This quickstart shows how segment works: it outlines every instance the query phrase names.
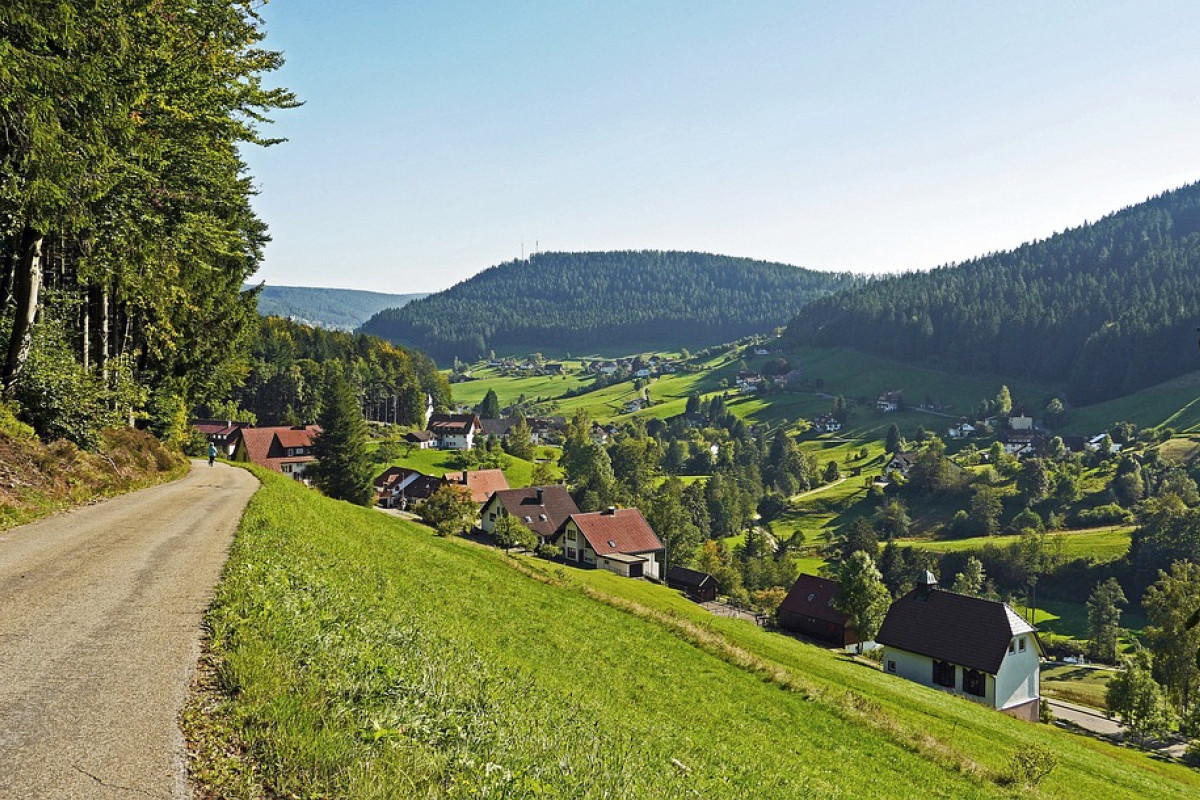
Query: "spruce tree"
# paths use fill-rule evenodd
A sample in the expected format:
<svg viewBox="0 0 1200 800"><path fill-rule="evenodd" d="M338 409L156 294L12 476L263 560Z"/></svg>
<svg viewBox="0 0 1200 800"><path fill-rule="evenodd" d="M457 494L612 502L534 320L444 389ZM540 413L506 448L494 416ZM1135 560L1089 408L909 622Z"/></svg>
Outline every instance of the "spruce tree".
<svg viewBox="0 0 1200 800"><path fill-rule="evenodd" d="M360 505L370 505L373 495L371 483L372 465L366 449L367 427L362 415L356 395L340 370L334 368L326 381L322 412L319 421L323 431L314 439L314 451L317 461L307 471L316 486L329 497L348 501Z"/></svg>

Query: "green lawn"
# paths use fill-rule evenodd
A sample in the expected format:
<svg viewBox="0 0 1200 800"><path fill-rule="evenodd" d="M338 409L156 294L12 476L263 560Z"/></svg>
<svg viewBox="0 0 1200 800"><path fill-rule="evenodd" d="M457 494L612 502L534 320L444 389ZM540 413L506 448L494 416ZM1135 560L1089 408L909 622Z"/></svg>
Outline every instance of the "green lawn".
<svg viewBox="0 0 1200 800"><path fill-rule="evenodd" d="M1095 529L1051 533L1047 535L1053 543L1062 542L1062 557L1067 559L1090 558L1098 562L1110 561L1124 556L1128 551L1133 526L1109 526ZM1016 541L1018 536L975 537L953 540L908 539L901 542L915 548L941 553L976 551L989 544L1002 547Z"/></svg>
<svg viewBox="0 0 1200 800"><path fill-rule="evenodd" d="M1200 372L1194 372L1121 398L1071 410L1065 432L1083 435L1106 431L1115 421L1131 421L1142 427L1170 427L1180 432L1200 432Z"/></svg>
<svg viewBox="0 0 1200 800"><path fill-rule="evenodd" d="M1115 673L1109 669L1076 665L1058 665L1054 666L1043 666L1041 670L1041 684L1043 695L1100 709L1105 709L1105 692L1108 682Z"/></svg>
<svg viewBox="0 0 1200 800"><path fill-rule="evenodd" d="M1128 750L1019 721L742 622L713 617L665 587L503 554L462 540L438 539L418 525L322 498L293 481L258 471L264 485L246 511L209 618L215 660L212 691L184 715L188 739L203 754L193 776L217 796L245 796L261 783L272 796L335 797L691 798L906 797L915 789L932 798L1012 798L1003 777L1018 747L1041 744L1056 753L1059 765L1036 793L1046 797L1185 798L1200 792L1200 774Z"/></svg>
<svg viewBox="0 0 1200 800"><path fill-rule="evenodd" d="M449 471L463 469L453 464L458 452L453 450L421 449L414 448L411 452L385 464L377 464L375 468L376 474L391 466L400 466L438 477ZM506 455L508 465L502 468L510 487L519 488L530 485L533 467L532 462ZM562 476L556 461L557 448L544 447L539 450L539 457L553 456L554 460L550 462L555 476Z"/></svg>

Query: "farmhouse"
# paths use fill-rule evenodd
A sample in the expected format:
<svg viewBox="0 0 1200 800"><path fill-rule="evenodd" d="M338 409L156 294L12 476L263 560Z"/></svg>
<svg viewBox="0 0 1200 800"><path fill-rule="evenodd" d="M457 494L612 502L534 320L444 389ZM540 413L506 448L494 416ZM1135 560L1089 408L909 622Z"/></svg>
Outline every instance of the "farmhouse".
<svg viewBox="0 0 1200 800"><path fill-rule="evenodd" d="M926 572L917 588L892 604L875 640L883 646L885 671L919 683L951 692L1025 720L1039 720L1040 700L1039 657L1044 653L1036 629L1004 603L940 590L932 574Z"/></svg>
<svg viewBox="0 0 1200 800"><path fill-rule="evenodd" d="M318 425L303 426L251 427L239 429L232 457L236 461L249 462L301 480L308 464L315 460L313 453L313 438L322 431Z"/></svg>
<svg viewBox="0 0 1200 800"><path fill-rule="evenodd" d="M377 497L377 503L384 508L397 508L406 509L413 501L426 499L441 486L441 480L421 473L415 470L393 466L375 478L373 484Z"/></svg>
<svg viewBox="0 0 1200 800"><path fill-rule="evenodd" d="M428 428L437 438L438 448L445 449L468 450L474 445L474 437L481 432L482 428L478 416L471 414L434 414L429 418Z"/></svg>
<svg viewBox="0 0 1200 800"><path fill-rule="evenodd" d="M884 393L877 398L876 405L877 410L883 413L890 413L898 411L901 407L903 402L902 392L897 390Z"/></svg>
<svg viewBox="0 0 1200 800"><path fill-rule="evenodd" d="M657 580L660 576L660 566L665 550L663 545L637 508L619 509L610 506L604 511L571 515L559 528L555 539L562 548L566 560L585 566L599 567L627 577L649 577Z"/></svg>
<svg viewBox="0 0 1200 800"><path fill-rule="evenodd" d="M469 492L472 502L479 504L484 503L494 492L509 488L506 477L501 469L487 469L483 470L446 472L441 483L454 487L459 487Z"/></svg>
<svg viewBox="0 0 1200 800"><path fill-rule="evenodd" d="M480 514L480 527L490 534L497 520L504 516L511 516L538 535L543 544L552 541L558 529L571 515L581 513L565 487L556 485L517 489L504 489L493 492L484 504Z"/></svg>
<svg viewBox="0 0 1200 800"><path fill-rule="evenodd" d="M890 461L885 465L884 472L884 477L890 477L894 474L898 474L901 478L907 478L910 470L916 461L918 453L914 451L912 452L898 453L894 455Z"/></svg>
<svg viewBox="0 0 1200 800"><path fill-rule="evenodd" d="M419 449L429 449L436 445L437 441L437 436L431 431L425 430L409 432L405 434L404 439L406 443L414 445Z"/></svg>
<svg viewBox="0 0 1200 800"><path fill-rule="evenodd" d="M691 598L699 602L715 601L719 589L719 586L714 576L708 573L702 572L679 566L672 566L667 570L666 579L668 587L685 592Z"/></svg>
<svg viewBox="0 0 1200 800"><path fill-rule="evenodd" d="M964 419L959 421L948 429L948 436L952 439L957 439L969 437L977 432L977 428L968 421Z"/></svg>
<svg viewBox="0 0 1200 800"><path fill-rule="evenodd" d="M236 446L238 431L243 428L250 427L249 423L230 420L199 419L192 421L192 427L201 432L211 444L215 445L219 451L231 457Z"/></svg>
<svg viewBox="0 0 1200 800"><path fill-rule="evenodd" d="M841 647L857 644L858 640L846 616L834 607L840 588L838 581L807 574L800 574L778 609L778 621L780 628Z"/></svg>
<svg viewBox="0 0 1200 800"><path fill-rule="evenodd" d="M516 423L517 419L513 418L482 419L481 417L480 422L481 427L480 434L488 436L492 436L502 439L508 436L512 428Z"/></svg>

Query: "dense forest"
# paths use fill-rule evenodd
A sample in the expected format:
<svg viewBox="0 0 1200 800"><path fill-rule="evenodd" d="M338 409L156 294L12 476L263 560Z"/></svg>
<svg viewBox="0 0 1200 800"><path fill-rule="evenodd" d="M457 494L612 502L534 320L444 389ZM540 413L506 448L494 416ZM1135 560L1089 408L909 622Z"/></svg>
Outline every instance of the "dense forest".
<svg viewBox="0 0 1200 800"><path fill-rule="evenodd" d="M427 394L432 397L435 407L445 409L450 402L450 388L446 379L425 354L396 347L378 337L314 328L276 317L262 318L251 344L245 376L233 386L232 403L214 403L202 411L211 416L245 419L250 416L259 424L312 424L322 413L323 387L335 371L349 379L367 420L403 424L424 424Z"/></svg>
<svg viewBox="0 0 1200 800"><path fill-rule="evenodd" d="M401 307L425 294L392 294L358 290L264 285L258 292L258 312L264 316L288 317L300 322L321 327L353 331L374 315L384 309Z"/></svg>
<svg viewBox="0 0 1200 800"><path fill-rule="evenodd" d="M521 347L538 350L549 347L586 351L630 344L704 346L771 329L788 321L804 303L855 283L851 275L816 272L781 264L690 252L625 251L584 253L542 253L491 268L447 290L399 308L381 312L363 326L363 330L402 344L417 346L439 359L475 359L495 348Z"/></svg>
<svg viewBox="0 0 1200 800"><path fill-rule="evenodd" d="M994 373L1046 382L1064 388L1069 400L1079 405L1124 395L1200 367L1194 334L1200 315L1200 183L1161 195L1103 219L1009 251L938 269L869 282L807 305L790 324L785 338L794 343L828 346L845 345L883 356L954 370Z"/></svg>
<svg viewBox="0 0 1200 800"><path fill-rule="evenodd" d="M239 354L258 324L253 293L242 292L243 283L256 270L267 235L249 202L254 190L240 151L244 146L273 144L260 133L270 111L297 104L290 92L263 86L264 75L280 66L279 54L259 48L264 32L252 1L162 0L153 4L108 0L86 3L44 3L16 0L0 4L0 342L0 377L5 395L44 438L64 438L95 447L100 428L143 419L160 433L180 432L193 405L222 398L241 372Z"/></svg>

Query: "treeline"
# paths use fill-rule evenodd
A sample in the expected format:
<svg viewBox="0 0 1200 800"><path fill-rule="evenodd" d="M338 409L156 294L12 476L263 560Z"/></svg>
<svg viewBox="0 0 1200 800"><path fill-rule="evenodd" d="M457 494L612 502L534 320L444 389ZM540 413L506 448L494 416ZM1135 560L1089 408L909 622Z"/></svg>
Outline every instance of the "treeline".
<svg viewBox="0 0 1200 800"><path fill-rule="evenodd" d="M875 354L947 369L1010 375L1065 386L1069 400L1079 405L1124 395L1200 367L1194 335L1200 310L1200 184L1193 184L1047 239L957 265L866 283L807 305L790 324L785 338L796 344L847 345Z"/></svg>
<svg viewBox="0 0 1200 800"><path fill-rule="evenodd" d="M624 251L581 253L541 253L489 269L445 291L378 314L363 326L364 331L427 351L436 358L474 360L497 348L521 347L537 350L552 342L556 348L585 351L626 344L703 346L769 330L788 321L804 303L855 283L849 274L822 273L785 265L724 256L688 252Z"/></svg>
<svg viewBox="0 0 1200 800"><path fill-rule="evenodd" d="M276 317L265 317L260 320L250 350L244 378L231 387L233 403L215 403L204 409L207 415L245 418L244 411L249 411L260 425L281 424L311 424L322 416L325 384L336 374L347 378L367 420L407 425L424 423L427 395L440 410L450 405L450 385L425 354L400 348L376 337L311 327Z"/></svg>
<svg viewBox="0 0 1200 800"><path fill-rule="evenodd" d="M144 416L163 433L178 429L193 404L222 397L239 373L238 351L255 329L255 299L240 288L257 267L267 231L249 206L253 188L239 149L246 144L271 145L259 132L268 112L296 105L289 91L264 88L263 75L281 65L279 54L259 48L264 33L253 2L221 0L162 0L153 4L111 0L83 3L47 3L13 0L0 5L0 337L2 389L43 437L64 437L94 447L100 428Z"/></svg>

